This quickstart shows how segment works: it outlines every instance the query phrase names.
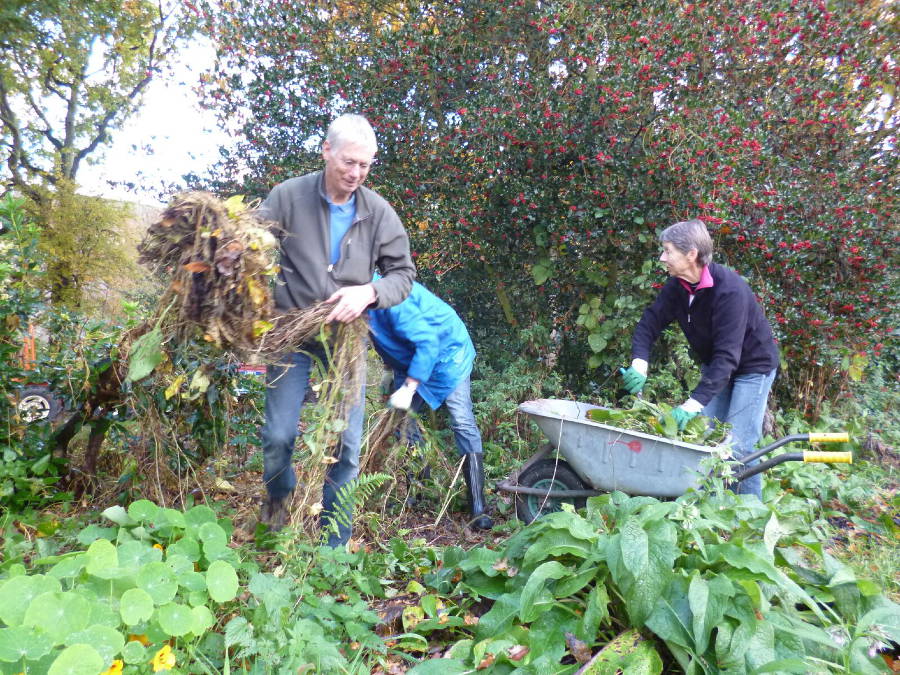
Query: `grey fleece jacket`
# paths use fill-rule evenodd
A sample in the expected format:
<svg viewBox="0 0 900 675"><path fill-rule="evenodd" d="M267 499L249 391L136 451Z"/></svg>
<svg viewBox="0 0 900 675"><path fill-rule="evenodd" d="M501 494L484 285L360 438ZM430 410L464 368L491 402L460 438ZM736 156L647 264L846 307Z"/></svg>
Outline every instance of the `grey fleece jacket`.
<svg viewBox="0 0 900 675"><path fill-rule="evenodd" d="M281 310L308 307L329 297L340 287L373 283L377 296L374 308L387 308L402 302L409 293L416 274L410 253L408 237L397 215L388 202L367 187L359 187L356 192L356 218L342 239L339 261L332 266L330 262L330 234L329 209L324 190L322 171L286 180L275 187L259 208L259 216L276 222L274 233L280 242L280 267L274 295L276 307ZM371 282L376 267L380 270L381 279Z"/></svg>

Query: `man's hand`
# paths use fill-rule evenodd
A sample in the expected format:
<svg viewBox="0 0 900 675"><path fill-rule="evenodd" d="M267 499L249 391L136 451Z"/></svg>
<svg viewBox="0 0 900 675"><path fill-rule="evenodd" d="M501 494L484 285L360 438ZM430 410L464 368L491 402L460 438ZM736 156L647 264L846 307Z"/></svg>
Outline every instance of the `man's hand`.
<svg viewBox="0 0 900 675"><path fill-rule="evenodd" d="M326 322L338 321L344 323L348 323L359 317L376 299L376 293L372 284L354 286L348 286L340 288L325 301L329 303L335 303L334 307L326 318Z"/></svg>
<svg viewBox="0 0 900 675"><path fill-rule="evenodd" d="M418 382L408 380L390 396L388 403L389 407L404 411L409 410L418 385Z"/></svg>
<svg viewBox="0 0 900 675"><path fill-rule="evenodd" d="M642 373L632 365L627 370L623 368L619 369L623 379L623 384L626 390L631 394L638 394L643 388L647 380L646 373Z"/></svg>

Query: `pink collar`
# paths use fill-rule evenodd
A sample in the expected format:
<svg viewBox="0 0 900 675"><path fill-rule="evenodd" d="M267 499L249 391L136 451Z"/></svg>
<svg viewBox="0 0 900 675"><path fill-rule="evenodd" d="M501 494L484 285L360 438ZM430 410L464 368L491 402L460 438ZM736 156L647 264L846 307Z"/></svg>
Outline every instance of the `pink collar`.
<svg viewBox="0 0 900 675"><path fill-rule="evenodd" d="M696 287L696 290L713 287L714 283L712 276L709 270L709 266L705 265L702 270L700 279ZM679 278L682 285L689 293L693 292L689 283L684 280Z"/></svg>

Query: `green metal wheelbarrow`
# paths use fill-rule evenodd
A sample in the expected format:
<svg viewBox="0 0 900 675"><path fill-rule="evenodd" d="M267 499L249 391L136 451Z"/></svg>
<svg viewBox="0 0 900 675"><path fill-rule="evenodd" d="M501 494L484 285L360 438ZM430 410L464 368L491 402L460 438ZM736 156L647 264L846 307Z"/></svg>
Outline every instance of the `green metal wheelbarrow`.
<svg viewBox="0 0 900 675"><path fill-rule="evenodd" d="M586 417L587 411L601 407L562 399L538 399L520 404L518 409L536 423L549 442L508 478L497 485L498 490L515 494L517 516L527 524L543 513L559 509L560 501L572 502L577 508L583 506L587 497L618 490L631 495L644 495L665 498L674 498L699 485L702 478L701 461L724 448L702 446L594 422ZM786 461L852 463L852 453L847 451L833 452L808 450L781 454L743 469L733 479L740 481ZM786 436L740 460L745 466L787 443L799 441L818 443L848 442L848 434L842 433L797 434Z"/></svg>

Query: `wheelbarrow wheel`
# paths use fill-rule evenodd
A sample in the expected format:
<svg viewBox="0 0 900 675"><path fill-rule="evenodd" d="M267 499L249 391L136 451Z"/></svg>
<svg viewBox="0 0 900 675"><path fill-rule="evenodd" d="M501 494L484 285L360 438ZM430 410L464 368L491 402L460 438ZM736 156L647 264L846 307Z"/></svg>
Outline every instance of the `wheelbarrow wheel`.
<svg viewBox="0 0 900 675"><path fill-rule="evenodd" d="M523 487L533 488L550 491L573 490L584 490L588 488L566 461L551 459L543 459L528 467L518 478L518 484ZM523 494L515 494L516 516L527 524L544 514L561 510L561 502L572 503L576 509L584 507L586 502L585 497L565 498L550 498L539 495Z"/></svg>

